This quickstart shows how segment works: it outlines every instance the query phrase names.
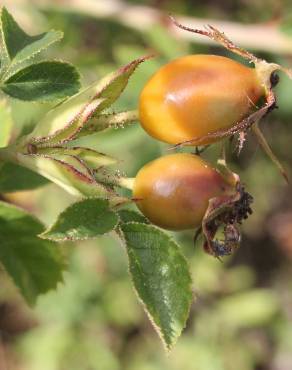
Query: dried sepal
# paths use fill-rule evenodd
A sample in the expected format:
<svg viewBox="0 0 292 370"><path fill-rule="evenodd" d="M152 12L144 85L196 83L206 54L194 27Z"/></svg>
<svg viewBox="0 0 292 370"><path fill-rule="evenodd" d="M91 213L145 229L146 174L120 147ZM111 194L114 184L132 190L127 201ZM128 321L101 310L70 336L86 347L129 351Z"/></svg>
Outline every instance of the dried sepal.
<svg viewBox="0 0 292 370"><path fill-rule="evenodd" d="M226 194L209 199L209 203L202 221L201 226L196 232L194 238L194 243L201 234L204 240L203 247L206 252L218 258L231 254L240 246L241 236L239 225L252 213L251 206L254 198L247 192L245 190L241 183L238 175L230 170L226 163L224 156L217 161L217 166L219 171L229 185L233 190ZM217 238L220 233L221 238Z"/></svg>
<svg viewBox="0 0 292 370"><path fill-rule="evenodd" d="M225 34L214 27L210 25L207 25L205 30L194 29L183 25L176 20L173 16L170 16L171 21L178 27L183 30L193 33L205 36L218 43L225 47L227 49L237 54L250 61L255 62L259 61L260 59L255 56L251 53L235 45L231 40L227 38Z"/></svg>
<svg viewBox="0 0 292 370"><path fill-rule="evenodd" d="M250 207L253 200L252 196L244 190L243 186L238 181L235 193L228 196L217 197L210 199L208 207L202 222L202 232L205 240L204 243L204 248L206 252L217 257L228 255L233 253L235 249L239 246L241 239L241 234L238 226L252 213L251 207ZM218 231L223 228L223 241L216 238Z"/></svg>
<svg viewBox="0 0 292 370"><path fill-rule="evenodd" d="M183 30L193 33L205 36L218 43L228 50L242 57L255 65L256 69L261 73L266 77L271 75L275 71L279 70L283 72L292 80L292 69L287 68L275 63L269 63L262 59L257 57L250 52L236 45L222 32L217 29L211 25L206 25L205 30L196 29L183 25L176 20L173 16L169 16L174 25ZM266 82L269 86L269 77ZM259 71L261 68L261 72Z"/></svg>

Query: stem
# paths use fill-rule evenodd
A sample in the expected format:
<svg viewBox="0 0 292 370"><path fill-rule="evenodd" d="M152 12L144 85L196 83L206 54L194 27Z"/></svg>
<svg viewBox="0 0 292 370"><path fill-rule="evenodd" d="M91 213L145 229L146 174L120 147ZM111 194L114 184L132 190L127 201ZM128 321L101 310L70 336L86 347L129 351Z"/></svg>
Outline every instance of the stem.
<svg viewBox="0 0 292 370"><path fill-rule="evenodd" d="M78 133L78 137L89 135L95 132L99 132L106 129L111 128L115 128L124 127L125 125L132 124L139 121L139 114L138 110L134 110L130 111L108 114L102 114L94 118L90 119L89 123L85 125L83 129Z"/></svg>
<svg viewBox="0 0 292 370"><path fill-rule="evenodd" d="M108 199L110 206L116 210L118 210L126 204L130 203L131 201L131 199L124 197L116 197Z"/></svg>
<svg viewBox="0 0 292 370"><path fill-rule="evenodd" d="M220 157L226 164L226 147L224 139L221 143L221 152Z"/></svg>
<svg viewBox="0 0 292 370"><path fill-rule="evenodd" d="M131 123L135 122L139 120L139 114L138 110L133 110L131 111L121 112L111 115L100 116L100 121L106 123L111 126L118 125L122 124L121 123L121 122L126 123Z"/></svg>
<svg viewBox="0 0 292 370"><path fill-rule="evenodd" d="M121 177L118 181L118 183L120 186L130 190L133 190L134 182L135 182L135 178L131 178Z"/></svg>
<svg viewBox="0 0 292 370"><path fill-rule="evenodd" d="M253 134L254 133L261 147L267 155L277 167L286 181L289 184L289 180L286 172L284 168L270 147L261 131L258 125L258 121L252 125Z"/></svg>

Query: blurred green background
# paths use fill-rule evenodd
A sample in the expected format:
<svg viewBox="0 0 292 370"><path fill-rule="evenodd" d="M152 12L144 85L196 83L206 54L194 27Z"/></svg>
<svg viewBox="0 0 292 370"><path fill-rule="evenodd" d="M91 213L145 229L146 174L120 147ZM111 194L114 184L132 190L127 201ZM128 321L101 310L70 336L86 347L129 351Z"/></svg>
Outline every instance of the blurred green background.
<svg viewBox="0 0 292 370"><path fill-rule="evenodd" d="M93 241L61 246L68 257L68 270L65 275L65 285L59 285L58 290L40 298L34 310L28 308L3 271L1 271L0 298L0 370L239 370L290 370L292 366L292 208L291 185L287 186L275 167L260 149L251 134L239 158L230 146L228 156L232 169L239 172L250 193L255 196L254 213L245 224L241 248L231 258L224 258L223 263L203 253L199 243L194 247L191 232L174 234L188 259L194 282L195 299L187 326L173 351L167 355L133 292L129 276L125 251L112 234ZM175 57L191 53L209 53L231 55L220 47L203 44L196 39L186 38L170 29L166 15L170 13L216 23L225 31L229 21L238 26L236 38L244 41L246 48L256 39L265 46L251 50L270 61L292 66L292 1L268 0L206 0L202 1L180 0L134 0L123 2L111 0L33 1L9 0L4 3L20 24L29 32L35 33L52 28L64 30L64 40L50 51L50 56L70 61L80 69L83 86L152 49L159 55L139 67L116 106L116 110L136 108L139 94L146 80L163 64ZM115 156L121 160L119 169L132 177L143 164L163 154L169 153L169 147L150 139L138 124L127 128L109 131L82 139L83 144ZM262 127L268 140L292 177L292 82L282 75L277 90L279 108L263 121ZM4 198L33 212L46 224L53 222L57 214L75 199L51 183L35 191L6 194ZM15 125L15 136L23 129L32 126L50 106L43 104L28 104L11 100ZM274 45L270 40L268 32L254 34L247 30L250 24L257 24L259 29L274 32L291 46ZM204 153L204 157L214 163L220 151L220 146L215 145Z"/></svg>

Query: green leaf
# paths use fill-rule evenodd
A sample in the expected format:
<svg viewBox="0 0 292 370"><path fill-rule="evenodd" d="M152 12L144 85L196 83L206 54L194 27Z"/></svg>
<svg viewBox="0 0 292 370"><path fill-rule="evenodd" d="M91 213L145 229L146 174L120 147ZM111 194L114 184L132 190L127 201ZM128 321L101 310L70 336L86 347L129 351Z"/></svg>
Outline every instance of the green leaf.
<svg viewBox="0 0 292 370"><path fill-rule="evenodd" d="M6 162L0 168L0 193L13 192L19 191L30 190L35 189L41 186L48 184L48 180L32 171L21 166L17 165L13 163Z"/></svg>
<svg viewBox="0 0 292 370"><path fill-rule="evenodd" d="M118 214L120 218L121 222L125 223L130 222L136 222L148 224L149 222L142 214L137 212L133 210L127 209L123 209L119 211Z"/></svg>
<svg viewBox="0 0 292 370"><path fill-rule="evenodd" d="M33 36L29 36L21 29L12 16L4 6L1 11L1 17L2 37L2 41L6 50L7 54L12 61L13 59L13 64L18 64L34 56L41 51L47 48L52 44L60 40L63 36L62 32L53 30L48 32Z"/></svg>
<svg viewBox="0 0 292 370"><path fill-rule="evenodd" d="M7 69L8 65L9 67L10 61L7 52L4 48L3 42L2 39L1 30L1 26L0 29L0 80Z"/></svg>
<svg viewBox="0 0 292 370"><path fill-rule="evenodd" d="M11 135L13 124L11 113L11 110L6 101L6 100L2 99L4 100L0 100L0 147L4 147L8 145Z"/></svg>
<svg viewBox="0 0 292 370"><path fill-rule="evenodd" d="M19 153L18 156L19 163L29 169L36 172L60 186L70 193L76 196L83 196L81 195L100 197L115 197L115 192L101 184L97 183L93 174L88 167L86 167L84 163L77 158L72 156L66 156L66 161L64 160L44 155L23 155Z"/></svg>
<svg viewBox="0 0 292 370"><path fill-rule="evenodd" d="M2 90L7 94L18 99L27 101L40 100L42 101L62 99L76 93L80 89L79 75L75 67L67 63L58 61L43 61L26 67L20 70L6 80L4 82L1 86Z"/></svg>
<svg viewBox="0 0 292 370"><path fill-rule="evenodd" d="M3 67L5 58L5 57L4 53L3 48L1 45L1 38L0 41L0 72Z"/></svg>
<svg viewBox="0 0 292 370"><path fill-rule="evenodd" d="M110 106L120 95L127 85L130 77L140 63L141 63L147 58L139 58L115 72L111 73L100 81L94 83L84 90L59 105L48 113L39 123L34 130L29 136L27 140L34 143L47 141L52 145L61 143L76 136L79 132L90 119L99 114Z"/></svg>
<svg viewBox="0 0 292 370"><path fill-rule="evenodd" d="M37 151L39 155L40 154L46 154L51 156L58 155L74 156L79 158L83 161L89 166L93 166L95 168L116 164L118 160L108 155L101 153L89 148L77 147L53 146L49 147L39 147Z"/></svg>
<svg viewBox="0 0 292 370"><path fill-rule="evenodd" d="M57 220L50 228L40 235L43 238L57 241L78 240L86 240L84 239L94 238L109 232L115 228L119 221L117 214L110 209L109 202L105 199L89 198L73 204L60 214Z"/></svg>
<svg viewBox="0 0 292 370"><path fill-rule="evenodd" d="M57 283L62 281L62 272L64 264L61 252L57 244L40 239L36 236L43 231L43 227L41 223L23 210L4 202L0 202L0 261L19 289L29 304L34 304L38 295L45 293L49 290L56 288Z"/></svg>
<svg viewBox="0 0 292 370"><path fill-rule="evenodd" d="M168 350L173 346L186 324L192 299L191 278L187 263L177 244L166 234L159 229L153 226L140 223L127 223L120 225L125 239L129 261L129 265L130 271L136 291L143 304L145 309L154 325L161 337Z"/></svg>

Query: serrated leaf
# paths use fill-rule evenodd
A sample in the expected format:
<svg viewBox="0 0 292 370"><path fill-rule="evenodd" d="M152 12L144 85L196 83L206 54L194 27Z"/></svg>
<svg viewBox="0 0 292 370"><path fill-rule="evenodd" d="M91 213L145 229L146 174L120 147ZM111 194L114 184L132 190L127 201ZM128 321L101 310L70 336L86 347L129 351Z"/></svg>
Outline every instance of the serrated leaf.
<svg viewBox="0 0 292 370"><path fill-rule="evenodd" d="M169 236L159 229L153 226L140 223L126 223L121 225L121 229L123 233L129 259L129 267L130 271L136 291L143 304L145 309L154 325L161 337L168 350L173 346L186 324L192 299L191 278L187 263L177 244Z"/></svg>
<svg viewBox="0 0 292 370"><path fill-rule="evenodd" d="M147 58L140 58L125 66L117 71L110 74L101 80L93 84L87 88L64 102L49 112L39 123L33 132L29 135L28 140L33 143L42 142L46 141L53 145L63 142L74 137L82 129L89 119L100 113L111 105L120 95L125 88L130 77L139 64Z"/></svg>
<svg viewBox="0 0 292 370"><path fill-rule="evenodd" d="M76 93L80 89L79 75L75 67L67 63L58 61L45 61L30 65L20 70L3 82L0 88L7 94L18 99L28 101L35 101L39 100L43 101L63 99Z"/></svg>
<svg viewBox="0 0 292 370"><path fill-rule="evenodd" d="M33 36L30 36L23 31L19 26L12 16L4 6L1 11L2 41L4 45L10 60L13 60L13 65L18 64L32 57L41 51L47 48L52 44L60 40L63 36L62 32L53 30L48 32Z"/></svg>
<svg viewBox="0 0 292 370"><path fill-rule="evenodd" d="M34 172L21 166L17 165L13 163L6 162L0 168L0 193L12 192L35 189L41 186L48 184L49 182L48 180Z"/></svg>
<svg viewBox="0 0 292 370"><path fill-rule="evenodd" d="M6 100L2 99L4 100L0 100L0 147L4 147L8 145L11 135L13 124L11 113L11 110L6 101Z"/></svg>
<svg viewBox="0 0 292 370"><path fill-rule="evenodd" d="M118 217L116 213L110 209L109 202L105 199L99 199L89 198L73 204L60 214L57 220L50 228L40 235L43 238L57 241L76 240L83 240L91 238L94 238L109 232L115 228L118 223Z"/></svg>
<svg viewBox="0 0 292 370"><path fill-rule="evenodd" d="M67 156L66 161L48 156L44 155L23 155L19 153L18 158L20 164L40 174L60 186L73 195L82 196L111 197L115 197L116 195L112 190L96 182L95 178L88 168L77 158L71 156Z"/></svg>
<svg viewBox="0 0 292 370"><path fill-rule="evenodd" d="M125 223L130 222L137 222L142 223L149 224L149 222L142 214L137 212L133 210L127 209L123 209L119 211L118 214L120 218L121 222Z"/></svg>
<svg viewBox="0 0 292 370"><path fill-rule="evenodd" d="M43 227L41 223L26 212L16 207L0 201L0 261L19 289L29 304L34 304L38 295L45 293L49 290L55 288L58 282L62 281L62 271L64 267L63 259L60 248L57 244L40 239L36 236L43 231Z"/></svg>

